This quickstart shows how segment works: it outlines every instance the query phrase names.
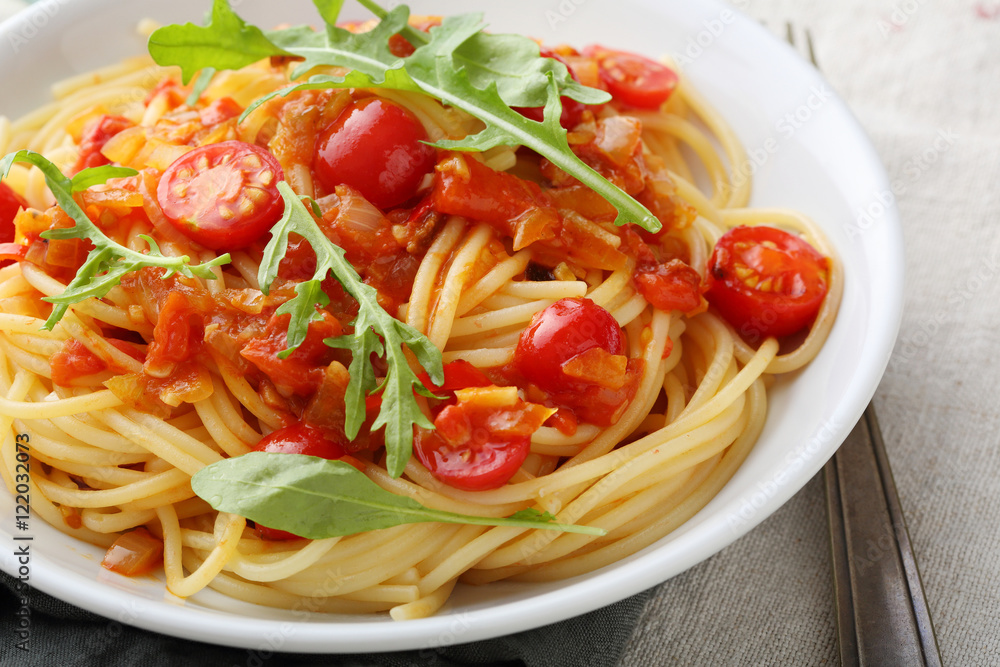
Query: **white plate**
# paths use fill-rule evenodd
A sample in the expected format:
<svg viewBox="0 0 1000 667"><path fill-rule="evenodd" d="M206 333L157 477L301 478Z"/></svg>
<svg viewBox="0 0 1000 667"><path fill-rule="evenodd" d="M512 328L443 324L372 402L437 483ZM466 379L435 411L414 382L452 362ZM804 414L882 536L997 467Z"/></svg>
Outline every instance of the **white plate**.
<svg viewBox="0 0 1000 667"><path fill-rule="evenodd" d="M415 13L443 14L484 10L493 31L516 31L542 38L548 43L602 43L655 56L668 52L684 63L687 74L733 124L750 152L756 179L753 204L792 206L814 217L833 241L846 268L846 288L839 318L822 352L807 368L773 387L767 427L748 459L721 493L681 528L645 550L594 573L551 584L504 584L459 589L443 611L431 618L396 624L385 617L335 617L276 610L235 602L208 590L184 601L165 593L161 583L150 579L134 581L100 569L101 551L67 537L34 518L31 522L31 584L41 590L118 621L185 638L255 649L313 652L351 652L417 649L489 638L559 621L612 603L664 581L724 548L772 513L812 477L846 437L873 394L891 352L901 315L903 258L901 231L886 175L859 124L821 76L757 24L715 0L571 0L555 3L430 0L413 2ZM132 30L142 16L163 22L200 21L210 6L209 0L123 3L117 0L49 0L8 22L0 29L0 67L4 114L14 118L47 100L47 83L144 51L144 43ZM311 4L302 1L286 12L273 3L246 1L239 5L240 14L261 25L313 21ZM6 499L0 506L0 567L14 573L14 505ZM345 16L365 15L353 5Z"/></svg>

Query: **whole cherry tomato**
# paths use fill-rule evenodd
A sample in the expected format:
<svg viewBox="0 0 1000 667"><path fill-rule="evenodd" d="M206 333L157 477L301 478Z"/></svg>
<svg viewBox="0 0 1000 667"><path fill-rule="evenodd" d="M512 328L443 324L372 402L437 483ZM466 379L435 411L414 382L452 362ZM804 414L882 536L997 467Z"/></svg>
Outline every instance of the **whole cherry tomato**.
<svg viewBox="0 0 1000 667"><path fill-rule="evenodd" d="M423 142L428 139L425 129L413 114L398 104L377 98L367 98L351 104L319 136L314 168L319 180L328 191L332 191L337 185L346 184L357 190L371 203L384 210L400 205L414 196L425 175L433 170L436 160L436 150Z"/></svg>
<svg viewBox="0 0 1000 667"><path fill-rule="evenodd" d="M549 392L568 392L581 391L586 388L587 384L565 373L562 367L570 360L594 348L600 348L610 355L623 355L625 350L624 336L618 323L608 311L586 298L564 298L542 310L533 317L529 325L521 334L515 351L514 362L517 369L528 381Z"/></svg>

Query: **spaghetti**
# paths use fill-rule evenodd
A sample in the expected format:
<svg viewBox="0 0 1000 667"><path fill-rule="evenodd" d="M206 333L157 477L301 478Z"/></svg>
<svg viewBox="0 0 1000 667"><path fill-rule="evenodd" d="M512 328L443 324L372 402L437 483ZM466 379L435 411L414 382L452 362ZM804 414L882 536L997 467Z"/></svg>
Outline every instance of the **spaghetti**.
<svg viewBox="0 0 1000 667"><path fill-rule="evenodd" d="M648 546L690 518L723 487L754 445L766 419L767 388L771 376L801 368L817 354L833 324L844 280L836 260L823 259L825 294L803 332L779 340L723 318L701 299L716 244L730 228L761 225L784 228L828 259L834 250L805 216L791 210L749 209L750 180L736 176L746 158L735 133L684 78L669 83L669 99L651 102L604 76L615 64L610 50L551 52L584 83L611 89L614 101L591 106L564 100L570 146L601 173L634 195L664 223L656 234L613 225L615 211L599 197L535 152L501 145L478 154L431 150L431 167L423 170L401 202L364 184L344 185L332 159L321 170L313 150L330 144L344 114L382 104L380 113L415 120L431 142L465 137L483 128L478 119L420 93L384 89L310 89L272 98L241 120L238 114L262 97L288 85L292 61L276 58L215 75L191 105L176 70L138 58L56 85L54 102L13 123L0 118L0 154L24 148L43 154L66 174L109 161L138 171L76 193L76 200L106 235L137 253L149 249L146 234L166 256L209 262L229 250L231 263L212 267L213 281L145 268L124 276L104 297L73 303L52 330L43 329L53 297L64 291L88 253L87 242L73 238L44 241L39 232L72 226L54 204L42 172L15 164L5 182L31 206L15 218L22 257L0 268L0 474L15 489L15 434L30 433L34 511L64 533L110 548L122 534L145 528L150 541L162 547L167 589L185 598L208 586L245 602L323 612L389 612L395 620L430 616L445 603L456 582L545 581L592 571ZM354 440L344 439L344 391L350 355L321 343L349 331L358 306L333 281L325 281L326 309L310 326L305 342L285 360L288 316L276 313L315 263L307 244L292 240L269 292L258 281L266 240L234 244L210 230L195 242L166 206L162 192L224 162L174 166L197 151L236 142L267 154L296 194L314 199L316 221L374 288L381 306L423 334L443 353L445 380L430 387L450 400L420 399L436 430L417 429L416 452L393 477L379 429L370 429L380 400L370 395L366 422ZM559 522L602 528L601 536L499 525L497 527L426 522L314 540L282 536L214 507L193 492L190 478L207 466L248 453L291 425L308 425L341 434L339 457L352 463L383 490L419 501L424 507L473 516L506 517L532 507L555 515ZM526 442L523 455L499 481L447 465L457 428L485 429L489 440L504 450ZM604 312L572 331L592 331L584 348L547 347L531 337L546 316ZM568 355L546 374L530 375L548 356ZM594 327L609 331L609 342L595 342ZM267 172L252 187L267 190Z"/></svg>

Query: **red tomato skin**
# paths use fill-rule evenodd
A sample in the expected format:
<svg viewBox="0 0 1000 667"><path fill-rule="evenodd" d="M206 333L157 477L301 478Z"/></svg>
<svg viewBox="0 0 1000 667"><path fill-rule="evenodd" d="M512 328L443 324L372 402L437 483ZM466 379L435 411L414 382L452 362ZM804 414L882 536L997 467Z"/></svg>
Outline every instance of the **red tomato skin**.
<svg viewBox="0 0 1000 667"><path fill-rule="evenodd" d="M646 109L656 109L668 99L678 84L678 77L674 71L659 63L634 53L609 49L595 44L584 49L584 55L596 58L598 62L601 81L614 98L618 101L629 106Z"/></svg>
<svg viewBox="0 0 1000 667"><path fill-rule="evenodd" d="M173 79L167 78L160 80L144 99L144 106L148 107L155 98L161 94L166 94L169 108L173 108L185 102L186 96L180 83Z"/></svg>
<svg viewBox="0 0 1000 667"><path fill-rule="evenodd" d="M470 362L463 360L456 360L443 365L444 382L440 386L433 383L427 373L423 371L417 374L418 380L432 393L439 396L448 391L447 398L453 399L455 397L450 392L460 389L471 387L484 387L493 384L492 380ZM377 411L381 410L382 400L381 394L371 394L366 397L366 409Z"/></svg>
<svg viewBox="0 0 1000 667"><path fill-rule="evenodd" d="M74 174L85 168L101 166L110 164L110 160L101 153L101 149L114 136L120 132L135 125L132 121L122 116L104 115L88 125L81 138L78 159L72 170Z"/></svg>
<svg viewBox="0 0 1000 667"><path fill-rule="evenodd" d="M185 236L213 250L228 250L246 247L268 232L281 215L284 205L276 184L285 177L276 158L263 148L240 141L232 140L194 149L173 162L162 175L157 188L157 200L165 216ZM240 203L247 200L253 202L248 213L240 211ZM253 195L260 201L250 200L248 192L261 193Z"/></svg>
<svg viewBox="0 0 1000 667"><path fill-rule="evenodd" d="M68 339L63 345L61 349L52 356L50 360L51 378L54 384L62 386L70 386L74 379L100 372L108 367L107 363L95 355L81 343L75 339ZM110 344L141 362L143 357L141 352L127 342L115 339L107 339Z"/></svg>
<svg viewBox="0 0 1000 667"><path fill-rule="evenodd" d="M438 386L432 382L426 372L418 372L418 377L427 389L433 392L450 391L471 387L485 387L494 383L481 371L467 360L457 360L444 364L443 369L444 380L442 385Z"/></svg>
<svg viewBox="0 0 1000 667"><path fill-rule="evenodd" d="M183 292L171 291L161 307L154 330L154 340L149 344L146 362L147 369L165 367L188 360L200 347L203 336L203 318Z"/></svg>
<svg viewBox="0 0 1000 667"><path fill-rule="evenodd" d="M517 472L530 451L530 438L526 436L503 438L494 435L487 429L474 423L468 424L470 435L467 441L456 447L449 446L436 431L417 429L414 441L414 454L436 479L452 487L468 491L478 491L500 488ZM444 425L438 425L438 420L461 419L466 418L459 414L452 416L452 412L461 410L456 406L446 406L435 421L439 429Z"/></svg>
<svg viewBox="0 0 1000 667"><path fill-rule="evenodd" d="M680 260L675 259L665 263L657 263L639 268L636 273L635 280L641 294L658 309L668 312L674 310L685 312L695 311L702 305L701 286L701 276L692 268Z"/></svg>
<svg viewBox="0 0 1000 667"><path fill-rule="evenodd" d="M741 335L752 342L768 336L782 337L792 334L806 327L816 316L828 291L827 276L830 261L800 238L784 231L768 227L743 227L733 228L719 239L709 259L706 298ZM783 276L785 289L776 291L762 291L748 285L737 277L733 266L737 263L756 268L760 279ZM762 246L763 241L769 243L771 247Z"/></svg>
<svg viewBox="0 0 1000 667"><path fill-rule="evenodd" d="M515 351L514 362L517 371L527 380L547 392L568 392L584 390L588 385L564 374L562 364L594 347L601 347L611 355L622 355L625 351L625 341L621 328L610 313L588 298L562 298L535 315L520 337Z"/></svg>
<svg viewBox="0 0 1000 667"><path fill-rule="evenodd" d="M28 206L24 199L6 184L0 182L0 242L6 250L0 249L0 254L16 255L22 252L13 244L16 234L14 220L19 210ZM10 261L0 261L0 267L10 263ZM6 244L10 244L9 249Z"/></svg>
<svg viewBox="0 0 1000 667"><path fill-rule="evenodd" d="M334 338L342 335L342 329L338 321L328 313L324 312L322 320L309 322L305 340L287 357L281 358L277 355L288 347L287 332L291 317L287 314L274 315L268 321L264 336L251 339L239 353L270 378L275 385L302 396L310 395L320 387L324 373L324 369L332 359L334 351L322 341L327 338Z"/></svg>
<svg viewBox="0 0 1000 667"><path fill-rule="evenodd" d="M16 243L0 243L0 268L15 261L21 261L26 258L29 247L30 246Z"/></svg>
<svg viewBox="0 0 1000 667"><path fill-rule="evenodd" d="M329 460L338 460L347 454L346 444L336 432L313 427L301 423L297 423L276 430L260 440L252 451L273 453L299 454L319 457ZM279 540L304 539L299 536L289 532L256 524L256 531L264 540Z"/></svg>
<svg viewBox="0 0 1000 667"><path fill-rule="evenodd" d="M213 126L240 115L243 110L231 97L223 97L216 100L199 112L199 120L206 127Z"/></svg>
<svg viewBox="0 0 1000 667"><path fill-rule="evenodd" d="M357 190L369 201L383 211L404 203L415 195L425 175L432 170L436 161L436 150L422 142L428 139L425 129L413 114L399 105L379 98L367 98L349 105L332 124L321 133L318 141L314 169L322 185L330 192L338 185L347 184Z"/></svg>
<svg viewBox="0 0 1000 667"><path fill-rule="evenodd" d="M489 223L500 232L512 237L517 235L517 221L532 212L545 214L558 223L558 213L551 198L538 184L508 172L497 171L477 160L460 156L444 159L437 167L430 202L434 211L449 215L459 215L470 219ZM540 238L550 238L557 233L552 224Z"/></svg>

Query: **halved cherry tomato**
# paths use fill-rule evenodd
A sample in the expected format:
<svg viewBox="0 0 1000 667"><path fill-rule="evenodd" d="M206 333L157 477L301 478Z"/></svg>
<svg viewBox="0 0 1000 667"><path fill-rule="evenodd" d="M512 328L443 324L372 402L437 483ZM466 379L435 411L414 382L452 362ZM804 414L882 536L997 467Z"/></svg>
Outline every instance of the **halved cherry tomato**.
<svg viewBox="0 0 1000 667"><path fill-rule="evenodd" d="M312 427L301 423L297 423L276 430L260 440L252 451L309 455L331 460L339 459L347 455L346 442L342 440L343 436L334 431ZM302 539L295 534L257 524L256 531L263 539L278 540Z"/></svg>
<svg viewBox="0 0 1000 667"><path fill-rule="evenodd" d="M173 162L164 173L157 188L157 200L165 215L178 230L193 240L214 250L226 250L245 247L268 232L281 215L284 205L276 186L284 176L280 164L268 151L255 145L233 140L194 149Z"/></svg>
<svg viewBox="0 0 1000 667"><path fill-rule="evenodd" d="M547 392L571 392L585 390L588 384L565 372L564 367L566 363L594 348L599 348L609 356L623 355L625 350L625 340L620 326L610 313L587 298L564 298L549 306L535 315L528 326L521 334L515 351L514 364L523 377Z"/></svg>
<svg viewBox="0 0 1000 667"><path fill-rule="evenodd" d="M491 418L498 411L475 405L468 405L461 402L455 405L446 405L435 418L435 431L416 429L413 452L435 478L450 486L467 491L494 489L503 485L518 471L530 450L530 434L510 433L497 433L491 426ZM513 421L509 419L500 419L504 422Z"/></svg>
<svg viewBox="0 0 1000 667"><path fill-rule="evenodd" d="M315 170L322 185L330 192L338 185L346 184L356 189L370 202L383 210L398 206L414 196L424 176L433 169L436 159L436 150L422 142L428 139L425 129L413 114L398 104L377 98L367 98L349 105L332 124L321 133L318 140Z"/></svg>
<svg viewBox="0 0 1000 667"><path fill-rule="evenodd" d="M27 251L22 251L14 243L16 232L14 221L19 209L29 207L24 200L6 184L0 182L0 254L4 254L12 257L16 255L22 256ZM9 261L0 261L0 266L6 265Z"/></svg>
<svg viewBox="0 0 1000 667"><path fill-rule="evenodd" d="M828 291L829 260L799 237L771 227L741 227L730 230L719 239L709 261L706 298L741 335L752 341L769 336L785 336L802 329L814 319Z"/></svg>
<svg viewBox="0 0 1000 667"><path fill-rule="evenodd" d="M637 54L609 49L595 44L584 49L584 55L595 58L598 62L601 81L616 100L630 106L648 109L655 109L668 99L678 84L677 74L666 66Z"/></svg>

